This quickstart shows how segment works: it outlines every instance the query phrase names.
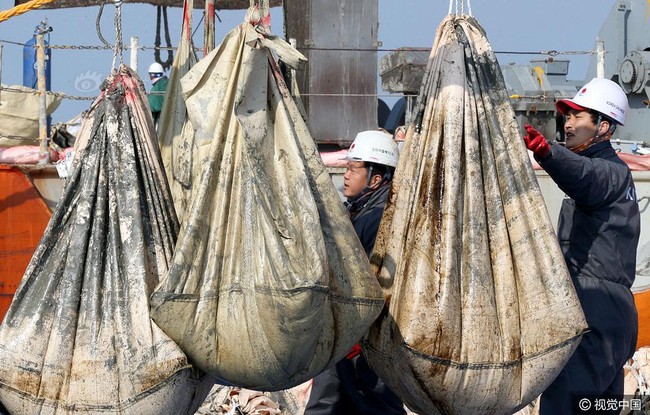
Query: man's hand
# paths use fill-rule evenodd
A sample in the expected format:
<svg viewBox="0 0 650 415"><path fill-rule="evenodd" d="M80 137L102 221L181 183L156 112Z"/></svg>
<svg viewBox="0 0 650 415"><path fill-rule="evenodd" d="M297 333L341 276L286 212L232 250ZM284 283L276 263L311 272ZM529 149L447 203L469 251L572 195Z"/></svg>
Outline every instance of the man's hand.
<svg viewBox="0 0 650 415"><path fill-rule="evenodd" d="M544 136L530 125L526 124L525 127L527 134L523 138L528 149L532 151L537 159L542 159L546 157L550 152L550 147Z"/></svg>

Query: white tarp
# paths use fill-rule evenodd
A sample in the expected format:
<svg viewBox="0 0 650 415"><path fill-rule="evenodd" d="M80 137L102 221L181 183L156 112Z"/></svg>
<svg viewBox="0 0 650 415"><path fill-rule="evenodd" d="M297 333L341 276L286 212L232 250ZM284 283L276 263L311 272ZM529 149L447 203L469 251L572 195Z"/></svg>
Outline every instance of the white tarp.
<svg viewBox="0 0 650 415"><path fill-rule="evenodd" d="M12 86L1 85L0 96L0 146L39 145L39 118L40 96L38 91L33 89L18 85L10 85ZM48 115L54 112L58 107L62 99L61 97L50 94L46 94L46 114Z"/></svg>
<svg viewBox="0 0 650 415"><path fill-rule="evenodd" d="M193 363L225 384L234 384L248 389L269 391L289 388L307 380L345 356L377 316L384 302L380 287L370 272L368 261L309 132L283 80L272 52L293 67L304 58L286 43L244 22L228 34L220 46L194 66L182 80L187 107L195 133L201 174L192 190L170 270L152 297L152 315L161 328L182 347Z"/></svg>
<svg viewBox="0 0 650 415"><path fill-rule="evenodd" d="M186 204L192 187L192 181L197 175L198 162L193 155L196 150L194 142L194 130L188 116L185 102L182 95L181 84L181 79L197 61L197 58L192 40L192 21L193 1L185 1L184 5L181 35L171 72L165 96L165 100L159 121L158 130L162 158L173 199L176 212L181 222L185 215Z"/></svg>

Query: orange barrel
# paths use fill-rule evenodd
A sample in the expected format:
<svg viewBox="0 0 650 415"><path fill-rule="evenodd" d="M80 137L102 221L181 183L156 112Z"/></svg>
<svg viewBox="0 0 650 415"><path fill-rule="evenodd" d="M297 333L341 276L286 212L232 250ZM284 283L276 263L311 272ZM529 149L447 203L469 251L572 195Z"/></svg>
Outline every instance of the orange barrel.
<svg viewBox="0 0 650 415"><path fill-rule="evenodd" d="M7 311L27 266L43 234L51 215L50 209L26 173L14 166L6 165L0 165L0 319L4 318Z"/></svg>
<svg viewBox="0 0 650 415"><path fill-rule="evenodd" d="M641 291L636 291L633 293L638 315L638 323L639 329L636 350L642 347L650 346L650 288L646 288Z"/></svg>

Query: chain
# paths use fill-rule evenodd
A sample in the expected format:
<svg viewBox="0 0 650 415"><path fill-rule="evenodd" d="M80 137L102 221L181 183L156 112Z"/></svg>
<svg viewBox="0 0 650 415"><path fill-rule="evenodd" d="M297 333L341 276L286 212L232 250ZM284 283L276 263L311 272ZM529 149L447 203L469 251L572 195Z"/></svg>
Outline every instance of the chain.
<svg viewBox="0 0 650 415"><path fill-rule="evenodd" d="M49 96L59 97L63 99L78 100L95 100L97 97L87 96L78 96L68 95L63 93L57 92L46 91L46 94ZM0 86L0 91L5 91L37 95L41 94L37 91L32 91L19 89L8 87Z"/></svg>
<svg viewBox="0 0 650 415"><path fill-rule="evenodd" d="M13 41L1 40L0 39L0 43L12 44L15 45L22 46L26 46L26 44L18 42Z"/></svg>
<svg viewBox="0 0 650 415"><path fill-rule="evenodd" d="M46 47L50 49L67 50L113 50L115 47L109 44L100 46L90 45L59 45L53 44ZM153 50L157 49L164 50L176 50L176 47L162 47L148 46L140 45L137 49L142 51L147 50ZM27 46L26 44L18 42L3 40L0 39L0 43L10 44L20 46ZM128 50L133 49L129 46L123 46L123 50ZM38 46L33 46L31 47L35 48ZM194 49L200 50L198 47Z"/></svg>
<svg viewBox="0 0 650 415"><path fill-rule="evenodd" d="M73 45L48 45L47 48L54 49L59 49L63 50L67 49L72 50L107 50L112 49L112 46L87 46L81 45L77 46Z"/></svg>
<svg viewBox="0 0 650 415"><path fill-rule="evenodd" d="M598 54L598 50L567 51L545 50L539 51L494 51L495 54L528 55L546 55L550 56L567 55L593 55ZM339 48L309 47L298 47L303 50L326 51L359 52L369 51L370 52L384 52L405 51L405 48ZM108 44L108 46L76 45L48 45L47 47L52 49L85 50L113 50L115 47ZM141 45L137 49L142 50L176 50L176 47L150 46ZM431 48L423 48L408 48L407 51L414 52L430 52ZM0 43L11 44L21 46L26 46L26 44L18 42L5 40L0 39ZM130 50L130 46L123 46L122 50ZM195 48L196 52L202 50L201 48Z"/></svg>
<svg viewBox="0 0 650 415"><path fill-rule="evenodd" d="M62 99L77 100L81 101L86 100L94 100L98 97L88 96L77 96L65 94L66 93L52 92L48 91L47 94L50 95L62 98Z"/></svg>

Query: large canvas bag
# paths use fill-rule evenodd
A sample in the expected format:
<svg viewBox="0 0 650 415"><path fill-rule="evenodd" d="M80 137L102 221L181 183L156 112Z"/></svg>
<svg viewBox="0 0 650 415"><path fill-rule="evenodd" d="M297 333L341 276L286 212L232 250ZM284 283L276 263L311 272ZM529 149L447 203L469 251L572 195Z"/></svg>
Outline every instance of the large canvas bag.
<svg viewBox="0 0 650 415"><path fill-rule="evenodd" d="M372 327L363 348L369 361L380 377L419 414L511 414L537 397L557 375L578 344L586 324L512 111L501 72L481 25L471 16L449 16L439 26L420 95L415 126L410 126L393 185L393 195L386 208L371 261L388 298L387 309Z"/></svg>
<svg viewBox="0 0 650 415"><path fill-rule="evenodd" d="M199 377L181 350L150 318L148 297L171 260L178 227L141 81L123 65L119 72L109 77L102 93L90 109L92 125L83 127L72 173L40 243L33 256L0 329L0 399L12 415L84 414L165 415L193 414L209 391L211 384L208 376Z"/></svg>
<svg viewBox="0 0 650 415"><path fill-rule="evenodd" d="M182 94L181 79L197 61L197 58L192 40L192 22L193 0L186 0L183 5L182 28L176 55L173 63L157 130L160 144L162 158L173 199L176 213L180 221L184 218L187 202L192 185L192 178L196 176L195 168L199 165L193 155L195 151L194 136L194 130L187 114L187 108Z"/></svg>
<svg viewBox="0 0 650 415"><path fill-rule="evenodd" d="M368 261L308 130L283 80L273 54L277 53L284 62L295 66L303 57L286 43L246 21L230 32L219 47L195 65L182 80L188 111L199 147L201 174L197 189L193 188L170 270L152 297L152 315L161 328L181 346L195 364L218 379L219 383L236 385L255 390L277 390L292 387L309 379L342 358L361 337L384 306L382 292L370 270Z"/></svg>

